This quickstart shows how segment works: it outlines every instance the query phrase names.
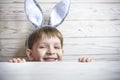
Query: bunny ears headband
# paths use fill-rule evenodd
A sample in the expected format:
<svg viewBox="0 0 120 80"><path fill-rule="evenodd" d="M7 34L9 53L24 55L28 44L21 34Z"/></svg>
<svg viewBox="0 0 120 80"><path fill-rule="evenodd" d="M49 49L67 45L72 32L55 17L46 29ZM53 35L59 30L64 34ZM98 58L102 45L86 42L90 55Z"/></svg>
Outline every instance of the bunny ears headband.
<svg viewBox="0 0 120 80"><path fill-rule="evenodd" d="M26 15L29 21L34 25L36 29L43 27L44 27L45 24L43 24L44 20L43 17L43 13L41 8L37 3L35 0L25 0L25 9ZM49 17L49 19L46 25L48 25L52 27L57 27L58 26L63 22L69 11L70 5L70 0L62 0L57 4L56 4L51 13ZM26 48L28 48L29 47L28 42L28 38L26 41Z"/></svg>
<svg viewBox="0 0 120 80"><path fill-rule="evenodd" d="M34 28L39 28L43 27L44 23L43 25L44 20L43 22L44 19L43 18L43 13L41 8L37 3L35 0L25 0L25 10L28 20L36 27ZM69 11L70 5L70 0L61 0L60 2L56 4L51 13L49 17L48 24L46 25L49 25L53 27L57 27L58 26L63 22Z"/></svg>

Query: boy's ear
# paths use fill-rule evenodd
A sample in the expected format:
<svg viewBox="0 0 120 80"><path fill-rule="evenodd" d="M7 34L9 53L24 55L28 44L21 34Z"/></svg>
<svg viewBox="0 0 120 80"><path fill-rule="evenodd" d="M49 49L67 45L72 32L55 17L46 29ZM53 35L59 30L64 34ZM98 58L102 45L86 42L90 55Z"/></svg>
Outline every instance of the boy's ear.
<svg viewBox="0 0 120 80"><path fill-rule="evenodd" d="M31 49L26 49L26 54L29 60L31 61L35 60L34 59Z"/></svg>

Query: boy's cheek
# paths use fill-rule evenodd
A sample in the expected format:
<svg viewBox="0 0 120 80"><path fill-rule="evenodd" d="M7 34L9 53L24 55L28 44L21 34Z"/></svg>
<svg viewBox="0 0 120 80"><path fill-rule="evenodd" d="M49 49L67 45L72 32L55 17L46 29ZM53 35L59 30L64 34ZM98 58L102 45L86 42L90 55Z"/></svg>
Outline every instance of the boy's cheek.
<svg viewBox="0 0 120 80"><path fill-rule="evenodd" d="M63 58L63 53L59 53L58 56L59 60L62 60Z"/></svg>

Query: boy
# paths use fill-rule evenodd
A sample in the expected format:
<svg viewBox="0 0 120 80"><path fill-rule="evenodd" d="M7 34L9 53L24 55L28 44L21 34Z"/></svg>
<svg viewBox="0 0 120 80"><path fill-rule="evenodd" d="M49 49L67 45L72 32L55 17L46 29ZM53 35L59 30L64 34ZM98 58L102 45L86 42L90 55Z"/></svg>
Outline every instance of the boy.
<svg viewBox="0 0 120 80"><path fill-rule="evenodd" d="M63 50L63 37L59 30L57 30L57 29L50 26L47 26L43 27L39 29L38 29L31 34L28 39L28 43L27 41L28 46L26 50L26 54L29 60L32 61L48 62L54 62L61 61L63 56L64 51ZM18 58L14 58L8 61L11 62L16 63L27 62L25 61L27 60ZM89 58L81 58L80 57L79 62L90 62L93 60Z"/></svg>

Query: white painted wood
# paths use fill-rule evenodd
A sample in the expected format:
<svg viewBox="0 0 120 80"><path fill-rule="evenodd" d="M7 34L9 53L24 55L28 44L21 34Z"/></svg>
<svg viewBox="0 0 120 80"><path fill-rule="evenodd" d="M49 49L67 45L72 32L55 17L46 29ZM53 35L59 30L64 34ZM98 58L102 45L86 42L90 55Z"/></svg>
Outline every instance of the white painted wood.
<svg viewBox="0 0 120 80"><path fill-rule="evenodd" d="M86 63L70 62L65 62L51 63L37 62L17 63L6 63L2 62L1 64L0 62L0 80L119 80L120 78L119 76L120 72L120 66L118 62L98 62Z"/></svg>
<svg viewBox="0 0 120 80"><path fill-rule="evenodd" d="M70 11L67 17L63 23L58 28L62 33L64 37L65 42L64 43L65 56L63 60L67 61L72 60L76 60L80 56L86 56L94 58L99 61L103 60L112 61L112 60L119 61L120 51L120 4L120 0L71 0L71 4ZM8 58L17 57L25 57L24 52L25 47L24 44L26 39L30 32L34 27L27 19L24 10L24 0L0 0L0 61L8 61L7 56ZM36 0L41 6L43 10L44 14L48 13L48 10L51 10L56 3L60 1L61 0Z"/></svg>
<svg viewBox="0 0 120 80"><path fill-rule="evenodd" d="M119 19L118 21L91 21L93 20L86 21L82 20L84 21L66 21L61 25L57 28L60 29L61 32L63 33L64 37L105 37L105 36L107 37L120 36L120 29L119 25L120 27L120 23Z"/></svg>
<svg viewBox="0 0 120 80"><path fill-rule="evenodd" d="M86 4L82 4L76 3L77 4L72 3L74 4L71 4L70 11L69 15L68 15L66 20L82 20L80 19L85 20L115 20L120 19L119 17L120 17L119 13L120 7L119 8L120 4L92 4L88 3ZM24 5L23 3L21 4L15 4L17 5L9 4L2 4L0 5L4 7L1 8L1 15L0 19L5 20L26 20L26 17L24 11ZM47 12L47 10L51 10L55 4L51 4L47 3L49 4L41 4L41 6L43 10L43 12ZM79 7L79 9L77 8L75 7Z"/></svg>
<svg viewBox="0 0 120 80"><path fill-rule="evenodd" d="M120 48L120 38L65 38L64 47L65 54L75 54L73 55L82 54L110 54L119 53L120 49L119 46ZM13 54L12 53L12 52L14 53L19 51L19 50L17 51L17 49L23 50L25 49L25 39L18 40L14 39L9 39L5 40L1 40L1 46L0 46L2 53L3 51L5 55ZM10 50L12 51L9 51Z"/></svg>
<svg viewBox="0 0 120 80"><path fill-rule="evenodd" d="M74 54L72 55L79 54L113 54L117 53L120 54L119 51L120 53L120 42L118 41L120 41L118 37L118 39L114 38L83 38L71 39L69 37L65 44L64 49L66 54Z"/></svg>
<svg viewBox="0 0 120 80"><path fill-rule="evenodd" d="M62 23L64 24L61 24L58 28L62 33L64 37L116 37L120 36L120 22L119 20L117 21L66 21ZM0 30L0 38L23 38L25 39L34 27L32 24L27 21L1 21L0 24L1 25Z"/></svg>
<svg viewBox="0 0 120 80"><path fill-rule="evenodd" d="M108 2L112 3L116 3L115 2L117 3L120 2L119 0L71 0L71 2L77 2L75 3L81 2L79 3L85 2L86 3L99 2L103 2L110 3ZM0 0L1 5L2 4L15 3L23 3L25 1L23 0ZM39 0L41 1L37 0L36 0L37 2L50 3L55 2L59 2L61 0Z"/></svg>
<svg viewBox="0 0 120 80"><path fill-rule="evenodd" d="M94 62L108 61L110 62L113 61L119 62L117 61L120 61L120 55L118 54L76 54L78 55L74 54L70 55L72 54L64 54L64 56L62 60L62 62L78 62L78 59L82 57L86 57L90 58L94 60ZM8 56L3 55L5 56L0 56L0 62L6 62L11 59L13 58L17 58L12 54L14 56L10 56L6 55ZM29 61L27 57L25 56L17 56L20 58L24 58L28 61Z"/></svg>

